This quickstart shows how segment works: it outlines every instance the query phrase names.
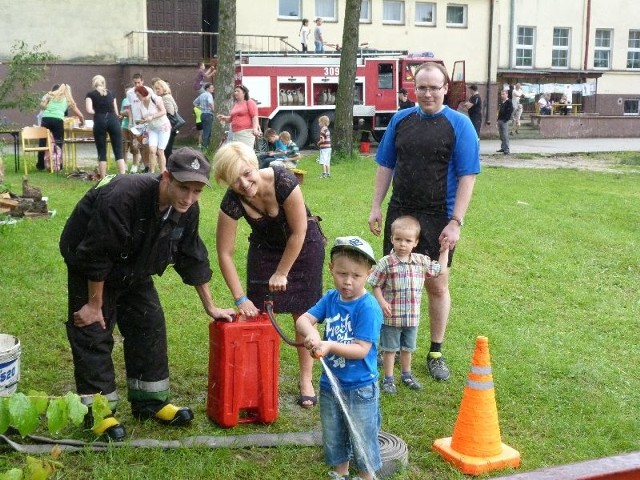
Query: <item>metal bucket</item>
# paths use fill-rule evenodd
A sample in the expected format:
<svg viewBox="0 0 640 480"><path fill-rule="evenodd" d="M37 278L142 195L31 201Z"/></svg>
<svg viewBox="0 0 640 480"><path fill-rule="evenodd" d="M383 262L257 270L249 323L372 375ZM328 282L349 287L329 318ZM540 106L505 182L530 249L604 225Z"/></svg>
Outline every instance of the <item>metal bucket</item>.
<svg viewBox="0 0 640 480"><path fill-rule="evenodd" d="M8 396L16 391L18 382L20 377L20 355L21 349L20 342L17 337L5 334L0 334L0 396Z"/></svg>

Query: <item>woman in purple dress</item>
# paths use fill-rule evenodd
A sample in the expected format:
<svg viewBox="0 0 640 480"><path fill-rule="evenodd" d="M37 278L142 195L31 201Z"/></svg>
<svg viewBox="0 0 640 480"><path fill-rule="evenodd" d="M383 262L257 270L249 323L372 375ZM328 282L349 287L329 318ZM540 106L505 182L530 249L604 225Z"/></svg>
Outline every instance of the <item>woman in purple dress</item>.
<svg viewBox="0 0 640 480"><path fill-rule="evenodd" d="M220 269L241 314L254 317L260 310L268 293L274 295L274 310L279 313L291 313L294 321L322 297L322 273L324 265L325 241L319 225L319 218L312 215L306 206L296 177L285 168L278 167L259 169L257 157L251 148L240 142L231 142L219 149L214 158L214 176L217 182L230 186L221 202L216 231L216 244ZM312 382L312 372L313 360L304 347L299 347L298 354L300 368L298 404L304 408L311 408L318 402ZM246 294L240 280L233 258L235 248L238 220L243 217L251 227L247 265Z"/></svg>

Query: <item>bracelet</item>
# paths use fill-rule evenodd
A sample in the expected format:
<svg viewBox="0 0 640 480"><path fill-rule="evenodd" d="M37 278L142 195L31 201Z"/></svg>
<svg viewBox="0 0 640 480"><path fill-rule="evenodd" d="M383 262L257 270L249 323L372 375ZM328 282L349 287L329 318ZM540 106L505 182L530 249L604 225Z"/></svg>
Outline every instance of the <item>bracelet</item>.
<svg viewBox="0 0 640 480"><path fill-rule="evenodd" d="M238 306L248 300L248 297L245 295L243 295L234 302L236 306Z"/></svg>

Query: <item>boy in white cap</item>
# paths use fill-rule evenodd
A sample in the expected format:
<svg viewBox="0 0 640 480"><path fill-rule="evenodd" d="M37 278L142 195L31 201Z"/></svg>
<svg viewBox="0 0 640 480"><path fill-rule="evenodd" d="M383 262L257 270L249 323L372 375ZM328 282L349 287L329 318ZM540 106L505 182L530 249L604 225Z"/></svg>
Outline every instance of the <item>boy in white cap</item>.
<svg viewBox="0 0 640 480"><path fill-rule="evenodd" d="M76 388L86 406L92 407L93 394L100 393L106 397L113 413L118 400L114 366L110 355L114 344L113 333L116 324L124 338L124 353L128 395L133 416L143 419L152 418L164 424L175 426L188 424L194 417L190 407L177 407L169 402L169 372L165 318L151 275L161 275L171 263L185 284L194 286L207 315L215 319L231 320L233 309L215 307L209 286L212 274L206 249L198 233L199 213L198 200L205 186L209 184L210 164L201 152L187 147L175 151L169 159L167 169L160 175L111 175L104 178L81 199L68 219L60 239L60 250L68 269L68 317L66 326L73 357ZM125 429L113 415L103 419L94 417L91 409L84 420L95 433L112 441L123 441L126 436Z"/></svg>
<svg viewBox="0 0 640 480"><path fill-rule="evenodd" d="M359 237L338 237L332 248L329 266L336 288L327 292L319 302L296 321L296 329L305 339L305 345L316 358L324 357L324 363L331 371L338 382L354 425L359 429L361 445L354 445L352 433L339 400L333 392L329 378L324 371L320 379L320 412L322 425L325 462L333 469L329 475L334 479L348 479L350 460L354 460L359 476L350 478L372 479L375 471L382 467L378 438L380 426L379 395L377 360L377 346L382 320L382 311L376 300L365 288L366 281L372 267L376 262L371 246ZM322 341L315 327L316 323L326 324Z"/></svg>

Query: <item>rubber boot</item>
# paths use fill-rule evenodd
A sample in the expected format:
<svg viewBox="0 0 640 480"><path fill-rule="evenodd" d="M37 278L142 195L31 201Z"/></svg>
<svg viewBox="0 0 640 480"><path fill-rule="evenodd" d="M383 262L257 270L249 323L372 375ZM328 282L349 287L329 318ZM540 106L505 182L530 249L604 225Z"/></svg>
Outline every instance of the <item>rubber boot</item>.
<svg viewBox="0 0 640 480"><path fill-rule="evenodd" d="M115 418L113 414L106 417L96 426L93 426L94 420L91 408L89 408L89 412L85 415L84 422L85 428L90 429L97 435L100 437L105 437L106 440L116 442L121 442L125 440L126 436L126 431L123 425Z"/></svg>
<svg viewBox="0 0 640 480"><path fill-rule="evenodd" d="M132 405L132 415L139 419L146 419L150 418L155 420L162 424L172 426L181 426L189 424L193 420L194 416L192 410L188 407L179 407L169 403L165 403L158 405L140 405L136 406Z"/></svg>

